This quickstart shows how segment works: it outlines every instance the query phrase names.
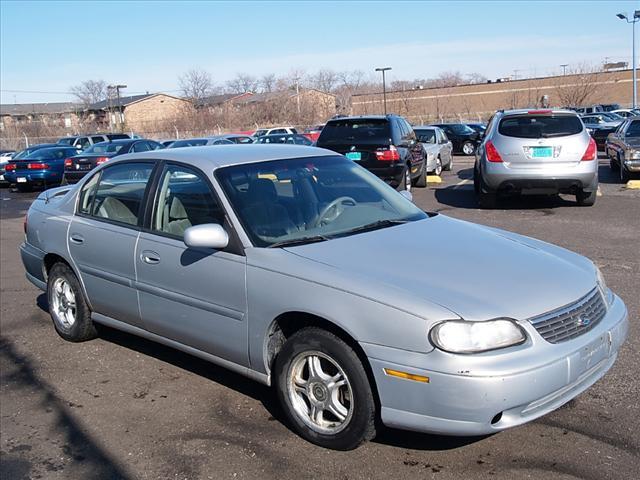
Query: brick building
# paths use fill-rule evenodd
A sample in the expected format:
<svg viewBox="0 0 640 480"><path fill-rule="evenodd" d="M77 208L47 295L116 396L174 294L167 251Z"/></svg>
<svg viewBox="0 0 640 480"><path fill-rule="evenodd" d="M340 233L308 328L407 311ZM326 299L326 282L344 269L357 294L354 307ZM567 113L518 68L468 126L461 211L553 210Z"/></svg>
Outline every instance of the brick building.
<svg viewBox="0 0 640 480"><path fill-rule="evenodd" d="M10 129L23 127L28 125L35 128L39 127L44 128L48 127L61 128L71 131L75 130L79 126L82 109L80 104L69 102L55 102L51 103L15 104L4 104L0 105L0 131L5 131Z"/></svg>
<svg viewBox="0 0 640 480"><path fill-rule="evenodd" d="M627 70L608 72L601 72L579 75L569 75L517 80L510 80L481 84L460 85L453 87L417 89L402 91L387 92L387 110L404 116L414 123L427 123L436 121L485 120L497 110L502 109L535 107L540 106L542 97L546 95L551 106L582 106L568 104L568 99L586 97L581 103L585 105L599 103L617 103L623 106L630 105L632 98L632 70ZM379 93L354 95L352 99L352 115L383 113L383 94Z"/></svg>

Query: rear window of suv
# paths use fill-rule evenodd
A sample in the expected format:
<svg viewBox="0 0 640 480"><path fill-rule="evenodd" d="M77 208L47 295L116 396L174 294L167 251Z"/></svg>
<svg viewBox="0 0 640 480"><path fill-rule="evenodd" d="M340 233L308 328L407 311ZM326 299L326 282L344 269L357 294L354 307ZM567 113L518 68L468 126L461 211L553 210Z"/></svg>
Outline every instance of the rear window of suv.
<svg viewBox="0 0 640 480"><path fill-rule="evenodd" d="M387 141L391 136L390 125L388 119L346 119L327 123L323 129L317 143L337 143L347 141L350 143L361 141L377 141L382 140Z"/></svg>
<svg viewBox="0 0 640 480"><path fill-rule="evenodd" d="M543 138L558 137L579 134L583 129L583 124L577 116L571 115L537 115L525 114L527 115L505 117L500 122L498 131L501 135L520 138Z"/></svg>

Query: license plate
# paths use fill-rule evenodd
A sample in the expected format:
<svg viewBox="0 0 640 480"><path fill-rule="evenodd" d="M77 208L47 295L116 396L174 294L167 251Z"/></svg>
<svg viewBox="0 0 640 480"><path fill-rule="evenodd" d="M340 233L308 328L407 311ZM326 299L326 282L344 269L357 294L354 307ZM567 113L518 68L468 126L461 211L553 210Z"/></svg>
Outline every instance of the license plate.
<svg viewBox="0 0 640 480"><path fill-rule="evenodd" d="M349 152L344 156L349 159L353 161L360 161L361 159L361 152Z"/></svg>
<svg viewBox="0 0 640 480"><path fill-rule="evenodd" d="M534 147L530 150L532 151L532 157L535 158L547 158L552 157L553 153L553 148L551 147Z"/></svg>
<svg viewBox="0 0 640 480"><path fill-rule="evenodd" d="M17 179L17 183L27 183L27 178L23 177L18 177Z"/></svg>

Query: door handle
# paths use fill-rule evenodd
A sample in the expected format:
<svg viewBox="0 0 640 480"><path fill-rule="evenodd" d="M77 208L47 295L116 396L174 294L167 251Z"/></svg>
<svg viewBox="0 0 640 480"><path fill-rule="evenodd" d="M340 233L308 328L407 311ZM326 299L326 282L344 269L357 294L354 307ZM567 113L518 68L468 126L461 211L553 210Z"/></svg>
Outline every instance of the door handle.
<svg viewBox="0 0 640 480"><path fill-rule="evenodd" d="M160 259L159 255L155 252L148 250L146 250L142 252L141 256L141 260L146 263L149 264L156 264L160 263Z"/></svg>
<svg viewBox="0 0 640 480"><path fill-rule="evenodd" d="M77 244L81 244L84 243L84 239L81 235L77 234L72 234L70 237L70 241L73 243Z"/></svg>

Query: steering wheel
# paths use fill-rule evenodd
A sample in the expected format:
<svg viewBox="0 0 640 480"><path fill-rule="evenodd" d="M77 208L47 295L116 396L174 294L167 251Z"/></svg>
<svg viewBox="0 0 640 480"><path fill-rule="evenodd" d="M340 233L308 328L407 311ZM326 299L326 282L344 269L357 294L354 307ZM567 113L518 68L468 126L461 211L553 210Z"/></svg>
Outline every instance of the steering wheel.
<svg viewBox="0 0 640 480"><path fill-rule="evenodd" d="M313 227L315 227L328 224L335 220L344 210L344 206L342 205L349 204L354 207L357 203L352 197L346 196L342 196L335 199L328 204L322 211L319 215L314 223Z"/></svg>

